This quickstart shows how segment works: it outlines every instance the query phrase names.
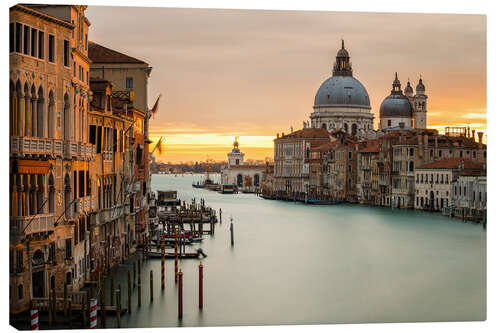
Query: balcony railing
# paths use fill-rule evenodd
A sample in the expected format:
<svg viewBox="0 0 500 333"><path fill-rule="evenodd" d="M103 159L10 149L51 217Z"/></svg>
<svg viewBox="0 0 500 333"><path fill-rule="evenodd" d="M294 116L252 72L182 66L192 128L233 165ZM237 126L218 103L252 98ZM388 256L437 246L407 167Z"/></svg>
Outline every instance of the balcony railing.
<svg viewBox="0 0 500 333"><path fill-rule="evenodd" d="M61 140L49 138L27 137L11 137L10 148L11 154L15 154L19 156L32 155L55 155L55 156L63 154L63 141Z"/></svg>
<svg viewBox="0 0 500 333"><path fill-rule="evenodd" d="M49 214L41 214L34 216L14 216L10 218L10 231L12 234L23 235L28 235L34 233L39 233L51 231L54 229L54 214L53 213Z"/></svg>
<svg viewBox="0 0 500 333"><path fill-rule="evenodd" d="M125 205L120 205L110 208L102 209L102 210L98 212L96 222L97 225L101 225L107 223L124 215L125 211Z"/></svg>

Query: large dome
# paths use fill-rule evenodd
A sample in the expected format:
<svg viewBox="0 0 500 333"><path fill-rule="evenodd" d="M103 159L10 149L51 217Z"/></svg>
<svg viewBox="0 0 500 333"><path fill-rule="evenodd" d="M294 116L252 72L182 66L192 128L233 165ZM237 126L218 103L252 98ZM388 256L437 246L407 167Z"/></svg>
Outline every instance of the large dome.
<svg viewBox="0 0 500 333"><path fill-rule="evenodd" d="M316 94L314 103L314 107L329 107L333 106L346 107L351 107L371 109L368 93L362 83L352 76L332 76L323 82Z"/></svg>
<svg viewBox="0 0 500 333"><path fill-rule="evenodd" d="M412 118L412 107L410 102L408 98L402 95L395 95L391 94L382 101L380 108L380 118Z"/></svg>

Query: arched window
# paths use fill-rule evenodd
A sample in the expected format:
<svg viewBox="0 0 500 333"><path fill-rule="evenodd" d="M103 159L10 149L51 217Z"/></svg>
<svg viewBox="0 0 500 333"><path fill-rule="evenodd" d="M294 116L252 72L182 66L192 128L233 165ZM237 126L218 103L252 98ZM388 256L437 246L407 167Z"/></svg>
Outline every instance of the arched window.
<svg viewBox="0 0 500 333"><path fill-rule="evenodd" d="M260 186L260 178L259 174L255 174L254 177L254 186L256 187Z"/></svg>
<svg viewBox="0 0 500 333"><path fill-rule="evenodd" d="M351 129L351 135L353 135L353 136L357 134L357 124L352 124Z"/></svg>
<svg viewBox="0 0 500 333"><path fill-rule="evenodd" d="M64 190L64 203L65 203L63 208L65 211L65 216L69 218L71 217L71 211L70 207L69 207L72 201L72 194L71 181L70 176L66 173L64 184L65 185Z"/></svg>
<svg viewBox="0 0 500 333"><path fill-rule="evenodd" d="M17 126L16 133L17 136L23 136L23 128L24 130L23 121L24 117L23 116L23 109L24 101L20 81L18 80L16 84L16 92L15 103L14 108L15 106L17 115L16 117L16 122Z"/></svg>
<svg viewBox="0 0 500 333"><path fill-rule="evenodd" d="M44 203L45 194L45 190L44 175L38 173L37 178L37 186L36 195L37 209L37 213L42 213L46 211L47 203Z"/></svg>
<svg viewBox="0 0 500 333"><path fill-rule="evenodd" d="M17 133L17 94L16 90L15 85L11 80L10 82L10 94L9 98L10 118L10 135L14 137Z"/></svg>
<svg viewBox="0 0 500 333"><path fill-rule="evenodd" d="M44 127L45 121L45 102L44 95L42 87L40 87L38 91L37 108L37 128L36 132L38 137L44 137L45 135Z"/></svg>
<svg viewBox="0 0 500 333"><path fill-rule="evenodd" d="M53 91L49 92L48 106L47 127L48 137L51 138L55 138L55 99Z"/></svg>
<svg viewBox="0 0 500 333"><path fill-rule="evenodd" d="M30 96L29 89L27 83L25 83L24 88L23 111L22 117L23 121L22 120L23 127L22 131L22 136L30 136L30 127L31 129L30 123L31 117Z"/></svg>
<svg viewBox="0 0 500 333"><path fill-rule="evenodd" d="M71 136L70 135L71 122L70 107L70 101L67 92L64 96L64 105L63 116L64 122L63 131L64 135L63 136L64 140L70 140Z"/></svg>
<svg viewBox="0 0 500 333"><path fill-rule="evenodd" d="M18 287L18 299L21 300L24 298L24 289L23 284L19 284Z"/></svg>
<svg viewBox="0 0 500 333"><path fill-rule="evenodd" d="M237 186L239 187L243 186L243 178L241 174L238 174L237 177Z"/></svg>
<svg viewBox="0 0 500 333"><path fill-rule="evenodd" d="M48 208L49 213L54 213L55 211L55 187L54 178L52 174L50 174L48 182L49 189Z"/></svg>
<svg viewBox="0 0 500 333"><path fill-rule="evenodd" d="M31 96L30 94L31 100L30 98L29 112L30 116L29 120L30 128L29 127L30 136L35 137L37 136L37 122L36 124L37 117L36 100L37 102L36 90L34 85L32 85L31 88Z"/></svg>

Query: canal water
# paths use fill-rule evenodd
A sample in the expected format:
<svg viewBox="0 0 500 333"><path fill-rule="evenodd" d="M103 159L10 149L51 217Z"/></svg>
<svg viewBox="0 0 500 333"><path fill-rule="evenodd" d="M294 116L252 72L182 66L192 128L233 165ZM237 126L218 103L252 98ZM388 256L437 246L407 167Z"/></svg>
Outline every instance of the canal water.
<svg viewBox="0 0 500 333"><path fill-rule="evenodd" d="M142 265L142 308L137 308L137 287L132 293L132 314L121 315L121 327L221 326L230 325L307 324L484 320L486 316L486 234L481 225L463 222L432 213L353 205L317 206L261 199L253 194L223 195L216 192L192 188L191 182L200 180L202 175L153 175L151 185L153 190L177 190L181 201L204 198L207 205L223 212L222 223L216 226L214 236L206 236L201 244L196 244L194 248L202 247L208 257L204 259L204 310L198 311L198 261L187 259L179 263L184 275L184 316L181 322L177 317L177 290L174 281L174 265L172 260L166 260L166 285L164 293L160 288L160 259L152 259ZM116 286L121 282L123 303L126 307L127 268L132 271L131 266L121 265L117 268ZM154 270L154 303L149 302L149 270ZM229 220L233 216L235 245L231 248ZM116 322L114 317L108 316L107 327L114 327Z"/></svg>

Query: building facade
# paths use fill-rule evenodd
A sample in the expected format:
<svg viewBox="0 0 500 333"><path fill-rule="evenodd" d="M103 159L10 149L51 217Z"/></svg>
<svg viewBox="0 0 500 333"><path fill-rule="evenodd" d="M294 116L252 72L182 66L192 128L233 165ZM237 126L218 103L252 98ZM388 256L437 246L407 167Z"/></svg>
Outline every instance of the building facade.
<svg viewBox="0 0 500 333"><path fill-rule="evenodd" d="M95 152L88 141L87 130L87 118L90 95L88 80L87 34L90 23L85 16L86 6L17 5L10 8L10 208L10 313L17 313L27 310L32 298L48 297L49 288L54 288L59 296L65 284L72 290L78 290L90 274L89 245L88 231L91 217L96 207L96 201L89 187L91 166L95 158ZM75 71L76 62L79 70Z"/></svg>

